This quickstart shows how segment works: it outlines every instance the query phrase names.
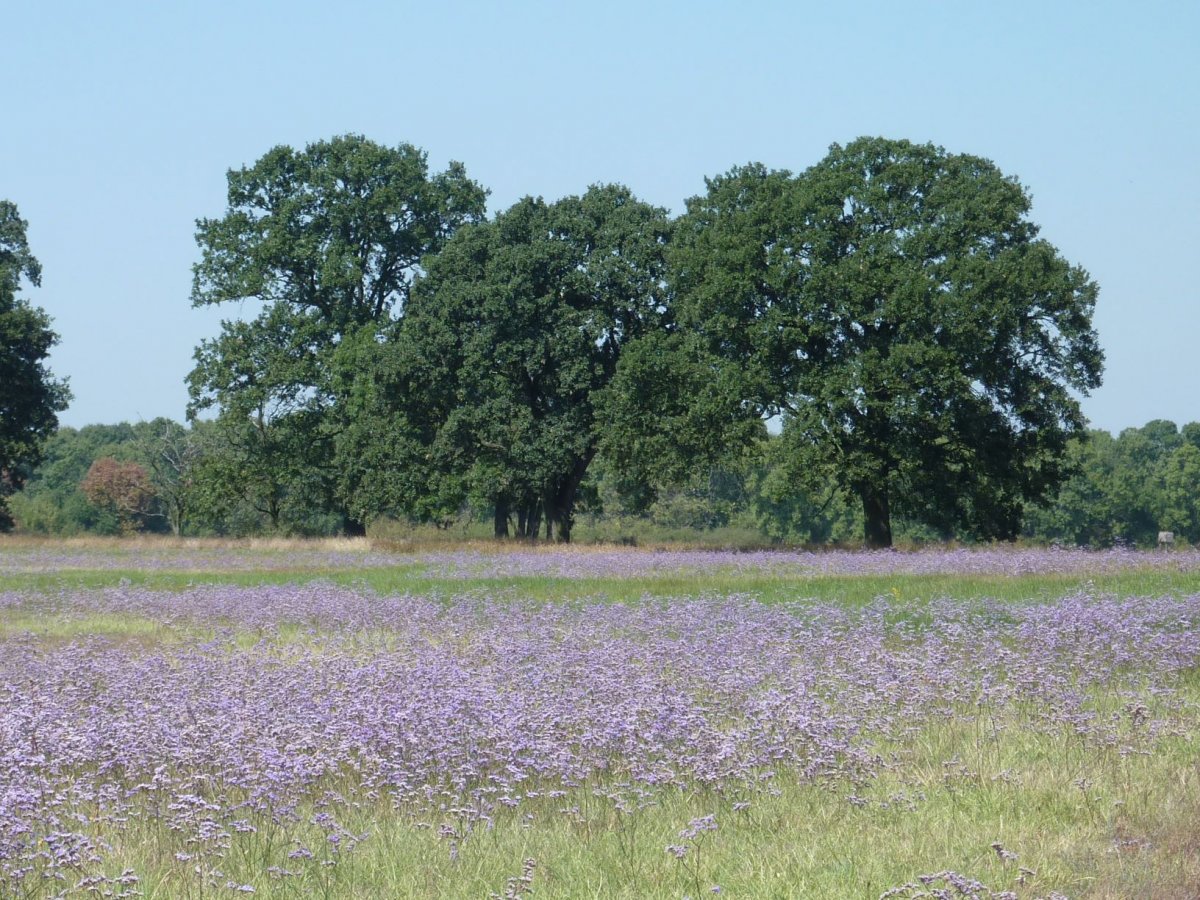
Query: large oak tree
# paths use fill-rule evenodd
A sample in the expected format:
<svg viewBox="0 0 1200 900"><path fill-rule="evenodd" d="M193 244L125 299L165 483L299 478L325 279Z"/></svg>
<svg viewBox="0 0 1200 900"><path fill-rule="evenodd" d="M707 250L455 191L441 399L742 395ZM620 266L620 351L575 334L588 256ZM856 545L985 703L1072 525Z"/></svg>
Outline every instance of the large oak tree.
<svg viewBox="0 0 1200 900"><path fill-rule="evenodd" d="M689 200L671 256L677 314L739 385L740 397L766 415L782 415L786 440L816 481L832 477L862 502L868 546L890 546L893 511L937 527L989 538L1016 536L1024 503L1045 498L1064 480L1066 442L1085 427L1076 395L1099 386L1103 359L1091 321L1098 288L1085 271L1065 260L1029 219L1030 197L1021 184L984 159L899 140L865 138L831 149L826 158L798 176L752 164L708 181L706 194Z"/></svg>
<svg viewBox="0 0 1200 900"><path fill-rule="evenodd" d="M223 322L221 335L200 345L189 381L191 414L216 406L229 453L246 475L236 482L278 522L283 493L302 494L343 515L348 533L362 533L363 525L340 494L338 473L350 463L336 459L337 437L347 426L344 398L337 394L334 358L344 342L381 337L401 314L421 258L438 250L458 226L482 218L486 194L455 162L443 173L430 173L424 153L407 143L391 149L353 134L311 144L301 151L285 146L275 147L252 166L228 172L228 211L220 218L199 220L196 237L202 256L194 268L193 306L259 301L261 311L252 320Z"/></svg>
<svg viewBox="0 0 1200 900"><path fill-rule="evenodd" d="M357 380L363 402L356 450L342 455L376 462L363 480L363 506L390 507L430 517L468 498L495 508L496 534L507 535L511 518L519 535L534 537L544 521L546 536L569 541L580 485L598 451L605 424L604 398L627 346L660 329L667 314L664 253L671 226L665 211L637 200L626 187L608 184L553 203L527 197L489 222L462 228L428 264L428 273L418 281L394 342L371 349L372 362L358 367L369 374Z"/></svg>

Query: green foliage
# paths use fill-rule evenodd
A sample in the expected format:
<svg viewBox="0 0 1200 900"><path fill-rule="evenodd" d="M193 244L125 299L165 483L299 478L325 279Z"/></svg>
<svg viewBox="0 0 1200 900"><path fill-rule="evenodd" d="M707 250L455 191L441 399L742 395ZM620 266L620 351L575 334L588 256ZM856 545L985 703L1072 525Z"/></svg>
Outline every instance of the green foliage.
<svg viewBox="0 0 1200 900"><path fill-rule="evenodd" d="M660 492L688 484L701 472L724 465L764 439L767 431L758 407L741 399L738 379L712 355L694 333L682 329L669 317L663 327L631 345L621 360L611 384L602 392L606 426L600 438L600 452L610 463L611 477L624 500L641 509L654 502Z"/></svg>
<svg viewBox="0 0 1200 900"><path fill-rule="evenodd" d="M382 321L406 299L414 269L424 255L440 246L456 226L480 218L486 193L467 177L463 165L453 162L445 172L429 175L425 154L408 143L390 149L353 134L308 145L302 152L282 145L271 150L252 167L228 172L228 211L221 219L201 219L197 224L197 241L204 254L194 270L193 304L208 305L251 298L310 317L295 324L308 324L324 340Z"/></svg>
<svg viewBox="0 0 1200 900"><path fill-rule="evenodd" d="M68 535L84 533L118 534L120 525L114 511L99 508L89 500L80 488L91 466L99 459L107 458L123 462L140 462L138 426L122 423L115 425L91 425L81 429L61 428L45 441L42 463L32 471L26 487L12 498L13 513L22 532ZM158 523L150 522L152 529Z"/></svg>
<svg viewBox="0 0 1200 900"><path fill-rule="evenodd" d="M481 218L486 194L455 162L444 172L430 175L424 154L409 144L388 148L352 134L308 145L302 152L280 145L252 166L228 173L228 208L223 218L199 220L196 235L202 258L194 267L193 306L257 300L263 310L251 321L225 321L220 337L203 342L195 352L196 366L189 377L190 415L216 407L227 461L209 474L212 491L226 490L225 505L249 504L278 528L286 525L285 507L296 507L291 523L337 513L351 533L363 529L349 512L335 457L339 434L349 426L344 399L337 392L335 356L341 343L365 334L368 341L386 333L405 304L418 263L427 254L437 250L459 225Z"/></svg>
<svg viewBox="0 0 1200 900"><path fill-rule="evenodd" d="M145 471L150 494L145 505L125 525L135 524L139 530L180 534L224 533L233 531L234 510L225 505L215 486L201 474L212 465L218 447L216 426L209 422L195 422L190 428L162 417L148 422L87 426L81 429L61 428L45 442L43 462L33 471L24 490L12 497L13 512L21 531L28 533L70 535L86 533L116 534L122 531L122 522L113 506L90 501L81 486L95 462L105 459L136 466ZM252 510L252 515L239 514L243 533L259 529L263 524Z"/></svg>
<svg viewBox="0 0 1200 900"><path fill-rule="evenodd" d="M1032 538L1081 545L1106 546L1116 542L1153 547L1159 531L1174 531L1177 541L1200 542L1200 448L1188 438L1200 432L1198 423L1190 423L1181 430L1172 422L1157 419L1142 427L1125 429L1116 438L1104 431L1092 431L1069 447L1066 465L1073 471L1054 502L1029 509L1023 533Z"/></svg>
<svg viewBox="0 0 1200 900"><path fill-rule="evenodd" d="M365 504L381 510L388 503L424 517L466 498L495 508L496 533L507 534L509 513L516 513L518 534L535 537L544 516L547 534L568 541L583 479L598 450L605 425L604 396L627 346L661 328L666 314L663 254L670 230L665 211L640 202L625 188L611 184L550 204L528 197L489 222L463 228L428 265L428 275L419 281L395 340L386 347L371 348L375 359L358 394L373 412L355 417L362 421L390 423L388 429L359 436L357 456L377 459L400 453L390 468L375 471ZM391 448L372 446L382 438Z"/></svg>
<svg viewBox="0 0 1200 900"><path fill-rule="evenodd" d="M50 350L58 341L48 316L19 296L23 278L35 286L40 285L41 267L29 249L26 237L27 223L21 219L16 205L4 199L0 204L0 533L13 525L6 498L21 487L40 459L44 440L52 434L57 425L57 413L65 409L70 398L66 383L54 378L44 364Z"/></svg>
<svg viewBox="0 0 1200 900"><path fill-rule="evenodd" d="M243 423L229 420L207 423L207 428L199 434L200 452L191 469L192 486L187 496L197 521L218 534L244 535L265 532L313 536L336 534L344 527L343 515L329 509L329 483L325 470L310 468L305 429L297 423L252 419Z"/></svg>
<svg viewBox="0 0 1200 900"><path fill-rule="evenodd" d="M766 414L786 413L785 430L818 485L832 478L862 501L868 544L890 545L892 508L915 521L984 538L1015 536L1025 502L1049 496L1067 474L1061 463L1068 439L1084 427L1075 392L1098 386L1102 359L1090 321L1097 289L1084 271L1065 262L1028 219L1029 200L1022 187L986 160L902 141L866 138L832 149L824 160L799 176L749 165L708 181L707 194L690 200L673 245L672 268L679 316L739 382L741 399Z"/></svg>
<svg viewBox="0 0 1200 900"><path fill-rule="evenodd" d="M768 439L763 446L763 462L755 473L751 494L755 522L762 532L777 542L812 544L853 542L862 531L861 516L832 477L819 490L810 474L800 470L804 457L790 446L790 433Z"/></svg>
<svg viewBox="0 0 1200 900"><path fill-rule="evenodd" d="M198 484L196 476L205 451L199 427L188 428L164 417L139 426L139 456L146 461L150 482L160 502L172 533L177 536L182 534L197 506Z"/></svg>
<svg viewBox="0 0 1200 900"><path fill-rule="evenodd" d="M1061 487L1053 502L1029 506L1025 513L1024 534L1028 537L1076 546L1107 546L1115 540L1112 507L1110 501L1110 489L1113 466L1116 461L1112 435L1102 431L1090 431L1086 435L1069 442L1063 464L1073 473Z"/></svg>
<svg viewBox="0 0 1200 900"><path fill-rule="evenodd" d="M1162 495L1158 525L1164 530L1170 531L1191 543L1200 540L1200 449L1191 444L1181 444L1168 454L1163 461Z"/></svg>

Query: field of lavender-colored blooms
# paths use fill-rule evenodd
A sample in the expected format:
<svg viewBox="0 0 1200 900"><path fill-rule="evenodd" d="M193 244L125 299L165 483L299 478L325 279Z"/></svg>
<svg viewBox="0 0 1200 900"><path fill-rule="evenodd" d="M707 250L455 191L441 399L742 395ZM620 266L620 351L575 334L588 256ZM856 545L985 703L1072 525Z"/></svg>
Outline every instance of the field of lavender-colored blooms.
<svg viewBox="0 0 1200 900"><path fill-rule="evenodd" d="M57 544L0 540L0 897L450 897L1051 898L1200 897L1200 553L1041 549L928 550L917 553L743 553L542 548L417 550L349 542L245 545L177 542Z"/></svg>

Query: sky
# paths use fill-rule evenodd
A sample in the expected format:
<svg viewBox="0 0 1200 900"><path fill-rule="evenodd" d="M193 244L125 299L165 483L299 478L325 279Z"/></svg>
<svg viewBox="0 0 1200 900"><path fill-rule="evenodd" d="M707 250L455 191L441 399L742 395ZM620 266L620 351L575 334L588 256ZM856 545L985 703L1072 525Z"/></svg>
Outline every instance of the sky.
<svg viewBox="0 0 1200 900"><path fill-rule="evenodd" d="M184 416L192 352L239 308L192 309L189 301L197 219L224 214L226 170L252 164L270 149L356 132L386 145L410 143L425 150L434 171L457 159L489 192L492 213L529 194L556 199L597 183L624 182L641 198L678 212L711 176L751 161L798 172L819 161L831 145L869 134L931 143L990 159L1032 193L1032 219L1067 259L1086 268L1102 288L1094 320L1107 359L1104 385L1082 401L1092 426L1115 431L1157 418L1200 421L1200 390L1195 389L1200 300L1195 274L1200 242L1200 4L1193 2L827 2L425 2L78 2L0 0L5 38L4 116L0 125L0 197L17 203L44 280L23 295L52 316L61 339L49 362L55 375L68 377L75 400L59 420L69 426Z"/></svg>

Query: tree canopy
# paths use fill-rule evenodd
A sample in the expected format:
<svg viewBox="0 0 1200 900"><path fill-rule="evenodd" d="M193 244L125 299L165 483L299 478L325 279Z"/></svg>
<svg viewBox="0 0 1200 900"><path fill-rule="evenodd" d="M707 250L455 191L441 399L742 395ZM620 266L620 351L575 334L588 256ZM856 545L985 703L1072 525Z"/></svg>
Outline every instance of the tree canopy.
<svg viewBox="0 0 1200 900"><path fill-rule="evenodd" d="M868 546L889 546L893 510L928 524L990 539L1017 535L1024 503L1046 498L1069 474L1063 464L1067 442L1085 427L1076 396L1099 385L1103 359L1091 321L1098 288L1083 270L1063 259L1029 219L1029 194L987 160L903 141L864 137L844 147L834 145L824 160L798 176L752 164L708 181L706 194L689 200L670 256L678 316L738 380L742 399L768 415L782 415L785 433L813 479L833 478L862 503Z"/></svg>
<svg viewBox="0 0 1200 900"><path fill-rule="evenodd" d="M29 250L26 235L27 225L12 202L3 199L0 203L0 531L8 530L12 524L5 498L21 486L40 459L43 441L57 428L57 413L66 408L70 395L65 382L54 378L45 363L51 349L58 341L48 316L19 296L23 279L36 286L40 284L41 266Z"/></svg>
<svg viewBox="0 0 1200 900"><path fill-rule="evenodd" d="M197 306L256 300L262 311L249 321L225 321L221 335L200 345L189 381L191 414L216 406L233 455L256 461L263 477L241 483L277 516L277 493L303 490L320 496L325 507L346 509L337 487L336 436L346 425L332 375L339 346L361 332L373 337L386 331L404 305L422 257L439 249L458 226L482 218L486 193L454 162L445 172L430 174L424 153L406 143L390 149L353 134L307 145L303 151L277 146L250 167L228 172L228 208L223 218L198 220L196 237L202 256L194 268L192 303ZM347 530L361 532L362 524L346 514Z"/></svg>
<svg viewBox="0 0 1200 900"><path fill-rule="evenodd" d="M543 519L547 534L568 541L580 484L598 449L603 421L602 398L627 345L658 329L666 314L664 251L670 230L666 211L638 201L626 187L608 184L553 203L528 197L488 222L462 228L428 264L428 274L418 281L395 343L383 353L394 360L383 365L391 379L382 399L403 416L385 434L394 447L407 429L413 453L392 471L421 471L421 489L450 501L456 494L483 500L494 507L497 533L506 535L511 512L519 535L535 536ZM399 498L411 510L420 498Z"/></svg>

